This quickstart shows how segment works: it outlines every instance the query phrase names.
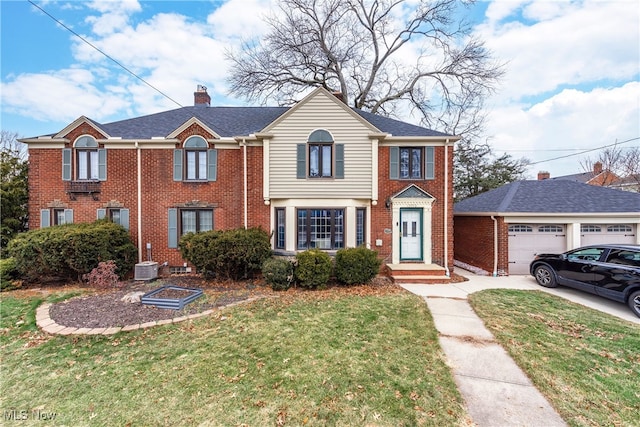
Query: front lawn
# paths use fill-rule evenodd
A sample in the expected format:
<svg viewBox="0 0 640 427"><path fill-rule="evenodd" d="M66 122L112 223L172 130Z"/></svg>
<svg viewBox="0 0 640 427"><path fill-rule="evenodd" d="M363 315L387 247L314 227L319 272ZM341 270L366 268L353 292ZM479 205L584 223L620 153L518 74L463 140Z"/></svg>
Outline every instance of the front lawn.
<svg viewBox="0 0 640 427"><path fill-rule="evenodd" d="M564 420L573 426L640 426L640 328L636 325L614 317L539 291L532 292L511 290L487 290L470 295L470 302L475 310L498 340L558 411Z"/></svg>
<svg viewBox="0 0 640 427"><path fill-rule="evenodd" d="M450 371L443 361L434 326L426 305L421 298L402 292L373 295L330 291L299 293L300 297L292 297L289 291L279 298L270 298L226 309L197 320L109 336L49 336L36 329L34 318L35 309L43 299L39 297L17 298L8 293L1 295L0 343L2 354L0 406L4 416L27 414L28 424L41 425L34 417L56 415L47 425L106 425L129 426L169 425L253 426L274 425L374 425L378 426L465 425L469 423Z"/></svg>

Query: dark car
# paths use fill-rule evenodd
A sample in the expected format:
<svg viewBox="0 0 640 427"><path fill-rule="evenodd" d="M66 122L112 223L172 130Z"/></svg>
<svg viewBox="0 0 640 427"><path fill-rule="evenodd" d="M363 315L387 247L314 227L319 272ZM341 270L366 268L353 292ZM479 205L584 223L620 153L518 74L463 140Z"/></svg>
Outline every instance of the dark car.
<svg viewBox="0 0 640 427"><path fill-rule="evenodd" d="M607 244L581 247L561 254L538 254L530 264L530 272L541 286L554 287L561 285L581 290L616 301L626 303L636 315L640 318L640 245L612 245Z"/></svg>

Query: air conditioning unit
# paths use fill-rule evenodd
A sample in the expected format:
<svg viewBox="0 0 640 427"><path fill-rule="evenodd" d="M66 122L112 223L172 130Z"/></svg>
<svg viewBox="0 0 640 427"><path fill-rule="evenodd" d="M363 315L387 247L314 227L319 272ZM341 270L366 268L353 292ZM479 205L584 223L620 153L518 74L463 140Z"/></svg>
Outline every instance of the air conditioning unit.
<svg viewBox="0 0 640 427"><path fill-rule="evenodd" d="M145 262L139 263L135 265L135 275L134 280L139 281L146 281L156 279L158 276L158 262L147 261Z"/></svg>

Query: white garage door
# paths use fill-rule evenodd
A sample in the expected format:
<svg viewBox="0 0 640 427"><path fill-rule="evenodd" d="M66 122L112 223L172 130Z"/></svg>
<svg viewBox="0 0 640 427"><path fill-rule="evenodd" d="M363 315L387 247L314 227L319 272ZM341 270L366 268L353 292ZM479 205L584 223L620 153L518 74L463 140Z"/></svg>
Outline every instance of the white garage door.
<svg viewBox="0 0 640 427"><path fill-rule="evenodd" d="M619 224L581 224L581 246L597 244L634 244L636 234L635 225Z"/></svg>
<svg viewBox="0 0 640 427"><path fill-rule="evenodd" d="M525 274L529 274L529 265L536 254L543 253L563 253L566 249L566 234L564 225L532 224L513 224L509 226L508 242L509 244L509 275Z"/></svg>

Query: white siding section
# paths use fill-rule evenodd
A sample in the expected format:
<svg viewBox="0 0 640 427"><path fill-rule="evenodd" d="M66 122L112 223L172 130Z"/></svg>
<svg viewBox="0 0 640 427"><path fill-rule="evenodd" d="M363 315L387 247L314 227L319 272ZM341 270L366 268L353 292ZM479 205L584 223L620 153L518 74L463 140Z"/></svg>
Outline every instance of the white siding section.
<svg viewBox="0 0 640 427"><path fill-rule="evenodd" d="M373 142L367 137L371 131L352 115L341 108L326 96L319 95L300 106L281 122L275 125L270 131L274 136L268 143L269 159L267 184L269 197L274 199L291 198L303 199L314 198L332 198L345 199L350 198L372 199L372 179ZM335 144L344 144L344 179L296 179L296 145L306 143L310 133L317 129L325 129L333 135Z"/></svg>

